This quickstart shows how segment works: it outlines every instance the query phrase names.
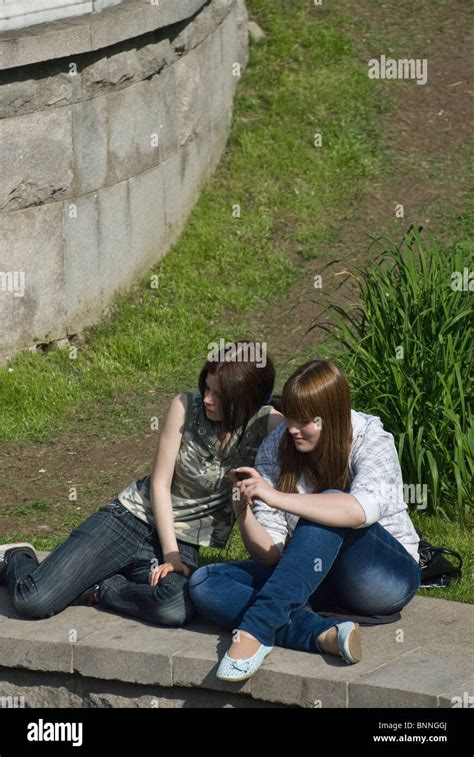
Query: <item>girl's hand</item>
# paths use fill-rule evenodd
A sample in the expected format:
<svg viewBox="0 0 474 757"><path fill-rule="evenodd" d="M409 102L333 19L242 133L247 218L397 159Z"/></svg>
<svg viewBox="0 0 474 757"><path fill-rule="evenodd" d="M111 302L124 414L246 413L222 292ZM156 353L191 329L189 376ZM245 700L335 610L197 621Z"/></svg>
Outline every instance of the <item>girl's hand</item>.
<svg viewBox="0 0 474 757"><path fill-rule="evenodd" d="M276 506L276 502L278 497L278 492L271 485L264 481L261 475L253 467L241 467L232 470L231 474L236 486L240 492L240 503L247 502L251 504L253 499L256 498L261 500L270 506ZM235 473L240 473L247 474L248 478L238 481Z"/></svg>
<svg viewBox="0 0 474 757"><path fill-rule="evenodd" d="M156 586L162 578L164 578L168 573L175 572L181 573L188 578L191 574L191 571L189 567L181 561L180 557L169 557L167 561L149 572L149 582L152 587Z"/></svg>

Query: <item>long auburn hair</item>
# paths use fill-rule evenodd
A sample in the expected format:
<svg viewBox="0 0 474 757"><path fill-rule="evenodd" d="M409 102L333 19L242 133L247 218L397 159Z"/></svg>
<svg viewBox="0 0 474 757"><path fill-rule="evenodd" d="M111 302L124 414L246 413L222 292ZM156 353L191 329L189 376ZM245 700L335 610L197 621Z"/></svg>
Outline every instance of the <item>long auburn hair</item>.
<svg viewBox="0 0 474 757"><path fill-rule="evenodd" d="M246 429L249 420L263 405L269 404L275 380L275 369L271 359L267 354L265 366L259 366L256 361L248 360L222 361L208 360L201 370L198 383L202 398L204 399L206 381L208 373L218 377L221 400L222 420L215 423L220 434L231 433L242 427L239 443ZM232 342L235 356L239 358L239 352L243 352L247 346L253 343L246 341Z"/></svg>
<svg viewBox="0 0 474 757"><path fill-rule="evenodd" d="M287 428L280 441L279 452L280 475L276 488L281 491L296 494L298 478L303 474L308 485L314 487L315 494L330 488L345 490L349 473L349 457L352 439L351 408L350 391L346 377L332 361L320 359L308 362L297 369L286 382L283 389L281 404L285 418L309 422L321 418L320 433L315 449L306 453L297 450Z"/></svg>

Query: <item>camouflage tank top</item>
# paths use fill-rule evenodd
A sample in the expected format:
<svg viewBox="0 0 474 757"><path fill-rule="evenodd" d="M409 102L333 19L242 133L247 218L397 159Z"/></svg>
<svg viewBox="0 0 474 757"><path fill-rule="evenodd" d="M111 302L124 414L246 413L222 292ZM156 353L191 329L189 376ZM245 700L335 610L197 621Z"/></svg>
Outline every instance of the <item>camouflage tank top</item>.
<svg viewBox="0 0 474 757"><path fill-rule="evenodd" d="M232 482L228 476L230 469L242 466L253 466L258 448L267 434L268 417L272 410L272 406L264 404L250 420L239 445L238 441L242 428L234 431L226 447L219 453L220 443L212 423L207 417L199 390L185 392L188 401L183 433L180 447L176 460L171 486L171 498L175 530L177 539L200 546L222 547L226 545L235 519L232 504ZM135 481L118 495L119 502L140 519L154 526L154 519L150 499L150 475Z"/></svg>

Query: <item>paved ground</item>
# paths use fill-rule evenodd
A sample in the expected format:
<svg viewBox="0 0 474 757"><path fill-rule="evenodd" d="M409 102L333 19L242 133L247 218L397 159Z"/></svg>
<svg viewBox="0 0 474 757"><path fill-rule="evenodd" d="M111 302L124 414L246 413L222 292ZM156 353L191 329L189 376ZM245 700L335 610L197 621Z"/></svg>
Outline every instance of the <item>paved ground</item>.
<svg viewBox="0 0 474 757"><path fill-rule="evenodd" d="M40 670L48 687L47 675L62 674L62 682L76 679L139 684L145 690L160 687L162 701L176 699L177 693L194 689L194 695L213 697L213 706L260 706L265 702L272 706L285 705L305 707L448 707L461 704L474 695L474 664L472 652L472 634L474 627L474 609L471 605L417 596L405 609L398 624L362 628L364 659L352 667L334 657L275 648L252 680L238 684L224 684L215 678L216 664L229 645L230 634L205 621L197 620L182 629L161 628L93 608L73 607L48 620L27 620L18 616L5 589L0 588L0 694L18 679L23 686L35 686L24 674ZM233 704L219 704L218 691L224 702L232 693ZM166 706L193 706L191 702L180 704Z"/></svg>

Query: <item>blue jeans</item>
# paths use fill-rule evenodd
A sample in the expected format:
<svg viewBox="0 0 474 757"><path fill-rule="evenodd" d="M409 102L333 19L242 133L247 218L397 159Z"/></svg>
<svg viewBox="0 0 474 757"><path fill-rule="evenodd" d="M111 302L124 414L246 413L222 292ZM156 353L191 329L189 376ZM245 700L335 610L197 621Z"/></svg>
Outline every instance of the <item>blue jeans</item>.
<svg viewBox="0 0 474 757"><path fill-rule="evenodd" d="M176 572L170 573L153 588L148 582L152 561L163 563L163 556L156 529L137 518L118 502L114 501L102 507L72 531L66 541L51 552L41 564L28 551L18 550L7 554L3 578L16 609L20 614L32 618L46 618L58 613L73 602L83 591L101 581L98 606L154 623L177 626L182 625L196 613L189 596L188 578ZM197 568L199 547L178 540L178 546L182 560L192 569Z"/></svg>
<svg viewBox="0 0 474 757"><path fill-rule="evenodd" d="M390 614L399 610L412 599L420 585L421 568L400 542L378 523L359 529L326 526L300 518L290 541L276 565L268 566L251 559L203 566L192 574L189 585L191 598L200 613L225 628L245 630L266 646L278 646L301 651L320 652L314 640L324 631L336 624L337 620L320 616L315 610L324 610L328 604L336 603L354 614L367 615Z"/></svg>

